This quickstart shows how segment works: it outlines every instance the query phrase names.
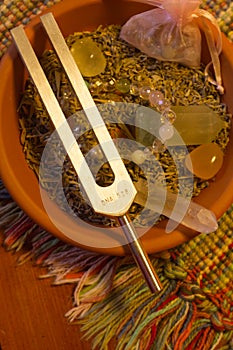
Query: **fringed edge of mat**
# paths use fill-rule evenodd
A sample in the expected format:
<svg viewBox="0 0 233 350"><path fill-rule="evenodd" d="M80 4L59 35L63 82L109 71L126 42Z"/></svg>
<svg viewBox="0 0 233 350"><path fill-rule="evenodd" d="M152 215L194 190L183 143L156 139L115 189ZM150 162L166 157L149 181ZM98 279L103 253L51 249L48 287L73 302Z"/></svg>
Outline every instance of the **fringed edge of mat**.
<svg viewBox="0 0 233 350"><path fill-rule="evenodd" d="M195 350L232 349L233 327L232 321L226 318L201 290L196 285L177 279L169 279L163 275L163 268L160 263L154 263L163 283L164 289L159 295L152 295L150 294L133 268L127 272L130 279L130 283L122 282L123 275L121 271L116 275L114 280L113 289L107 298L93 306L86 314L81 323L87 339L94 339L93 348L97 348L103 350L107 349L110 341L116 337L116 350L163 350L167 349L178 350Z"/></svg>
<svg viewBox="0 0 233 350"><path fill-rule="evenodd" d="M112 338L116 340L115 350L161 350L165 349L179 350L183 349L188 350L196 349L201 350L218 350L233 349L233 319L228 318L229 310L224 310L224 290L218 295L212 295L205 292L191 279L184 262L179 260L179 265L169 252L162 252L159 257L152 257L152 261L164 287L163 291L157 295L151 294L144 282L139 271L135 266L131 257L117 257L102 255L71 246L56 239L37 225L13 202L2 184L0 184L0 227L4 229L4 247L8 250L21 251L18 262L22 264L30 258L35 264L46 267L48 272L40 278L53 277L56 285L72 283L76 286L74 293L74 307L65 314L70 322L77 322L81 324L84 337L93 341L93 349L106 350ZM218 303L212 301L217 299Z"/></svg>

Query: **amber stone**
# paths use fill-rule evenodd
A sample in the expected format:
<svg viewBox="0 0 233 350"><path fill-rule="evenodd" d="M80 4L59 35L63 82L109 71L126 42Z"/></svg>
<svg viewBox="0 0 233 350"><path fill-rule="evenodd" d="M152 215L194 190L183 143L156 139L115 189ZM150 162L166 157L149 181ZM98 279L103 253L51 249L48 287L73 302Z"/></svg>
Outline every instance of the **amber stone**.
<svg viewBox="0 0 233 350"><path fill-rule="evenodd" d="M196 148L186 156L185 160L185 164L189 171L198 177L205 180L209 179L215 176L222 167L224 154L218 145L214 143L209 143L207 144L202 144Z"/></svg>

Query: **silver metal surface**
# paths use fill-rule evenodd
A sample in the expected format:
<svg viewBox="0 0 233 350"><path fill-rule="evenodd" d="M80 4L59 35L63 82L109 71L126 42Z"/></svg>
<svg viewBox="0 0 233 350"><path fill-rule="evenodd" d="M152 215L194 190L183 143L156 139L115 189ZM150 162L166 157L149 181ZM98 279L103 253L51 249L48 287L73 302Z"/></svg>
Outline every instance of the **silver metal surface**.
<svg viewBox="0 0 233 350"><path fill-rule="evenodd" d="M140 268L149 287L152 292L158 292L162 290L162 286L160 281L154 269L148 256L143 247L141 240L137 237L137 233L131 221L127 214L117 218L120 224L129 243L128 244L129 247L139 268Z"/></svg>

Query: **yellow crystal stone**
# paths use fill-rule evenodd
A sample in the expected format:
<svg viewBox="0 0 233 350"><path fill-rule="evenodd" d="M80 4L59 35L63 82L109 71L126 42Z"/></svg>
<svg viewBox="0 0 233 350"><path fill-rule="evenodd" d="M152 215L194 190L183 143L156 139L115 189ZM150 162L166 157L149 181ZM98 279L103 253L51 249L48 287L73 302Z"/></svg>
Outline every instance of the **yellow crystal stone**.
<svg viewBox="0 0 233 350"><path fill-rule="evenodd" d="M191 105L189 106L173 106L172 109L175 113L177 117L175 118L174 126L178 132L181 137L183 141L186 145L199 145L207 143L211 143L216 137L220 131L225 126L225 122L212 110L208 106L204 105ZM171 146L175 140L171 141Z"/></svg>
<svg viewBox="0 0 233 350"><path fill-rule="evenodd" d="M221 130L226 127L226 123L221 119L219 115L206 105L192 105L188 106L172 106L171 109L176 115L173 125L176 131L173 137L166 140L166 146L192 145L198 145L210 143L215 140ZM159 138L159 131L162 125L161 118L161 114L150 108L141 107L138 112L135 118L138 128L136 131L136 137L137 141L145 145L152 145L155 136ZM152 136L151 136L144 130L150 130Z"/></svg>
<svg viewBox="0 0 233 350"><path fill-rule="evenodd" d="M185 160L185 164L189 171L198 177L205 180L209 179L215 176L222 166L223 162L223 158L224 154L218 145L214 143L201 144L186 156Z"/></svg>
<svg viewBox="0 0 233 350"><path fill-rule="evenodd" d="M104 72L106 65L106 60L101 50L95 42L90 38L86 37L86 38L79 39L75 41L70 50L73 57L82 75L86 77L92 77Z"/></svg>

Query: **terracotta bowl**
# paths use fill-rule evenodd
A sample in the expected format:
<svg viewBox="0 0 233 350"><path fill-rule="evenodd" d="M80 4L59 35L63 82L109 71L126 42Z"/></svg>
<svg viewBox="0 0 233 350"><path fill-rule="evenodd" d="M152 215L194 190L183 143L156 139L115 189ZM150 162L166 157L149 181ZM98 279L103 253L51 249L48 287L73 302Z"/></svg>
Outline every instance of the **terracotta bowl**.
<svg viewBox="0 0 233 350"><path fill-rule="evenodd" d="M17 109L27 73L14 44L13 43L1 61L0 70L1 83L0 88L0 140L1 178L14 199L23 210L37 223L56 236L73 244L103 253L122 255L128 251L123 246L108 247L100 244L96 247L91 247L87 244L78 242L75 238L75 232L80 232L84 235L96 237L100 242L106 238L102 231L98 236L98 229L91 226L85 227L80 227L69 218L55 204L51 204L63 229L58 229L50 219L45 210L42 202L37 178L26 162L20 142ZM119 0L88 0L70 1L66 0L56 5L47 11L52 11L65 37L66 36L80 30L90 30L95 28L100 24L106 25L114 23L123 24L128 18L137 13L150 9L150 6L133 1ZM218 218L225 212L232 203L233 195L233 168L232 164L233 144L233 131L231 130L230 140L224 160L223 166L210 187L202 191L196 201L213 211ZM164 233L165 222L160 225L152 228L141 238L148 253L158 252L178 245L189 240L198 233L180 226L170 234ZM223 50L221 56L221 64L225 93L222 100L228 105L229 112L233 113L233 47L223 35ZM41 26L39 18L35 18L26 28L26 32L38 56L42 54L43 50L48 47L48 40ZM203 40L203 62L207 62L209 58L208 51ZM66 228L71 230L74 234L71 238L64 234Z"/></svg>

